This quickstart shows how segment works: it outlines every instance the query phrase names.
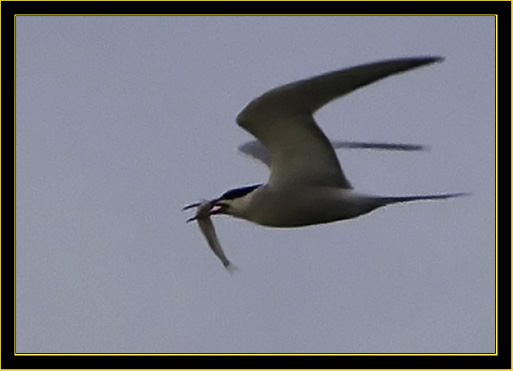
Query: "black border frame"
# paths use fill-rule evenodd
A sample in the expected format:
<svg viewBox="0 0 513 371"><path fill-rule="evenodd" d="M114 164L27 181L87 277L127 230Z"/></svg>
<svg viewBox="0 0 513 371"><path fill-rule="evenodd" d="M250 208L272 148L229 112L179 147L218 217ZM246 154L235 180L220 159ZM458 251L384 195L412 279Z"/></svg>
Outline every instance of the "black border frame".
<svg viewBox="0 0 513 371"><path fill-rule="evenodd" d="M48 1L1 1L1 7L2 89L3 155L2 163L5 174L10 171L13 161L15 120L14 115L14 20L16 14L52 15L65 14L111 15L116 14L197 14L199 9L215 10L217 14L252 14L270 14L287 9L293 14L428 14L432 15L455 14L458 9L462 14L496 14L498 19L497 68L497 91L500 95L502 104L498 104L497 126L501 131L500 139L502 146L496 145L496 151L506 145L510 152L501 158L501 166L510 171L511 146L511 5L509 1L456 2L449 1L381 2L283 2L158 2ZM496 355L282 355L158 355L27 355L15 354L14 343L14 276L12 270L15 255L10 243L5 243L1 253L3 265L1 294L4 299L1 314L2 328L1 368L17 369L104 368L132 369L141 368L221 369L260 368L309 369L313 366L317 369L408 368L511 369L511 234L503 233L503 239L496 238L500 256L499 266L498 329L498 347ZM3 215L12 212L14 185L10 177L4 177ZM500 188L509 190L500 206L508 208L508 212L500 214L511 216L511 172L500 179L507 183ZM6 222L11 219L3 218L4 236L10 236L11 225ZM120 13L112 13L113 8Z"/></svg>

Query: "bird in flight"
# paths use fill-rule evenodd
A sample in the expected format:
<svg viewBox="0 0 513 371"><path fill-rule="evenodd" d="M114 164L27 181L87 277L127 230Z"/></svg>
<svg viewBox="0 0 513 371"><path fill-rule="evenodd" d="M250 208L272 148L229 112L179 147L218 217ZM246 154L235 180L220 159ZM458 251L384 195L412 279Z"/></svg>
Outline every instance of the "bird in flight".
<svg viewBox="0 0 513 371"><path fill-rule="evenodd" d="M331 142L316 123L313 116L316 111L333 100L386 77L444 60L440 57L416 57L381 61L330 72L274 88L250 102L237 116L237 124L258 139L238 148L269 166L270 175L267 183L242 187L229 190L219 197L212 200L197 202L185 206L183 210L196 208L196 214L188 222L196 220L210 247L227 269L234 267L226 257L218 240L210 216L223 214L247 220L260 225L274 227L298 227L338 221L357 217L387 205L420 200L440 200L466 195L466 193L452 193L428 195L385 196L363 194L354 190L342 169L335 152L336 148L369 148L393 150L419 150L421 146L402 144L352 142Z"/></svg>

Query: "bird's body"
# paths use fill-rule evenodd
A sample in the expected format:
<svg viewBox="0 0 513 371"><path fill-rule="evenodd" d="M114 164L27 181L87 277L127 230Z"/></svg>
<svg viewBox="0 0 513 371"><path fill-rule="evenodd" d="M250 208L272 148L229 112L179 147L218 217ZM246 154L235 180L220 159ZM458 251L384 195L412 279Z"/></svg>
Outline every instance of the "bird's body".
<svg viewBox="0 0 513 371"><path fill-rule="evenodd" d="M256 146L245 146L245 152L255 157L269 166L270 174L267 184L236 188L207 203L194 203L185 208L198 207L198 214L189 220L198 219L210 246L227 267L230 263L223 254L210 221L210 215L225 214L270 227L298 227L332 222L354 218L389 204L419 200L446 199L463 195L463 193L411 196L381 196L367 195L356 192L344 174L335 152L335 148L315 122L313 114L328 102L387 76L443 60L437 56L399 59L373 63L332 72L278 87L265 93L248 104L237 117L237 124L256 137L260 143ZM409 150L416 146L408 145L356 143L362 149L362 145L370 147Z"/></svg>
<svg viewBox="0 0 513 371"><path fill-rule="evenodd" d="M247 220L262 225L272 227L297 227L325 223L352 218L369 212L380 206L378 198L357 193L353 190L327 186L315 186L300 184L281 187L267 184L259 187L245 197L235 199L231 202L232 216Z"/></svg>
<svg viewBox="0 0 513 371"><path fill-rule="evenodd" d="M378 196L359 193L352 189L328 186L317 186L298 184L285 187L276 187L266 184L258 187L243 197L232 199L230 203L231 216L247 220L260 225L271 227L297 227L334 222L354 218L368 213L380 207L396 203L424 200L444 199L464 195L464 193L459 193L435 195L405 196ZM222 203L222 196L216 202Z"/></svg>

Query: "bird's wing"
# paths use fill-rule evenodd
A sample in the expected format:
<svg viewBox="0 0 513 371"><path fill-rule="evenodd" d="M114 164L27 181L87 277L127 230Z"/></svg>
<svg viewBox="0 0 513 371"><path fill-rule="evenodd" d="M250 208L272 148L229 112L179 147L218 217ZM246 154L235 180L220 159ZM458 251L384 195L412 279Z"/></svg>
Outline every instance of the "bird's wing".
<svg viewBox="0 0 513 371"><path fill-rule="evenodd" d="M268 152L264 145L263 145L257 140L253 140L242 144L238 148L239 151L266 165L266 166L270 168L270 157Z"/></svg>
<svg viewBox="0 0 513 371"><path fill-rule="evenodd" d="M334 99L388 76L441 60L439 57L420 57L384 61L354 67L324 74L308 79L295 82L270 90L248 104L237 116L237 123L253 135L267 148L271 160L269 185L279 185L293 183L310 184L351 188L350 184L344 175L333 148L328 139L314 121L313 113Z"/></svg>
<svg viewBox="0 0 513 371"><path fill-rule="evenodd" d="M336 149L369 149L374 150L397 151L422 151L427 150L430 148L424 145L414 144L397 143L381 142L372 142L350 141L331 141L332 146Z"/></svg>
<svg viewBox="0 0 513 371"><path fill-rule="evenodd" d="M331 141L330 143L335 150L340 149L368 149L375 150L398 151L422 151L429 148L423 145L399 143L377 142L347 141ZM270 168L270 157L266 148L258 140L253 140L242 144L238 148L239 151L261 162Z"/></svg>

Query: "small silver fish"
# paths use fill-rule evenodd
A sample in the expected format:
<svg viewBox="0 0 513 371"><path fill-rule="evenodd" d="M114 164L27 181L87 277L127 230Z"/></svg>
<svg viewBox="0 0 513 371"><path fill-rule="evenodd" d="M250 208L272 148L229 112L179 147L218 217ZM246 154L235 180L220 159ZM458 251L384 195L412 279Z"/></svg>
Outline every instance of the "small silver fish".
<svg viewBox="0 0 513 371"><path fill-rule="evenodd" d="M216 231L211 219L211 211L214 206L213 201L203 200L203 201L187 205L182 209L186 210L197 206L197 210L195 215L186 221L189 222L196 220L200 229L205 237L210 248L214 253L222 262L225 268L232 272L236 267L229 261L225 255L217 237Z"/></svg>

